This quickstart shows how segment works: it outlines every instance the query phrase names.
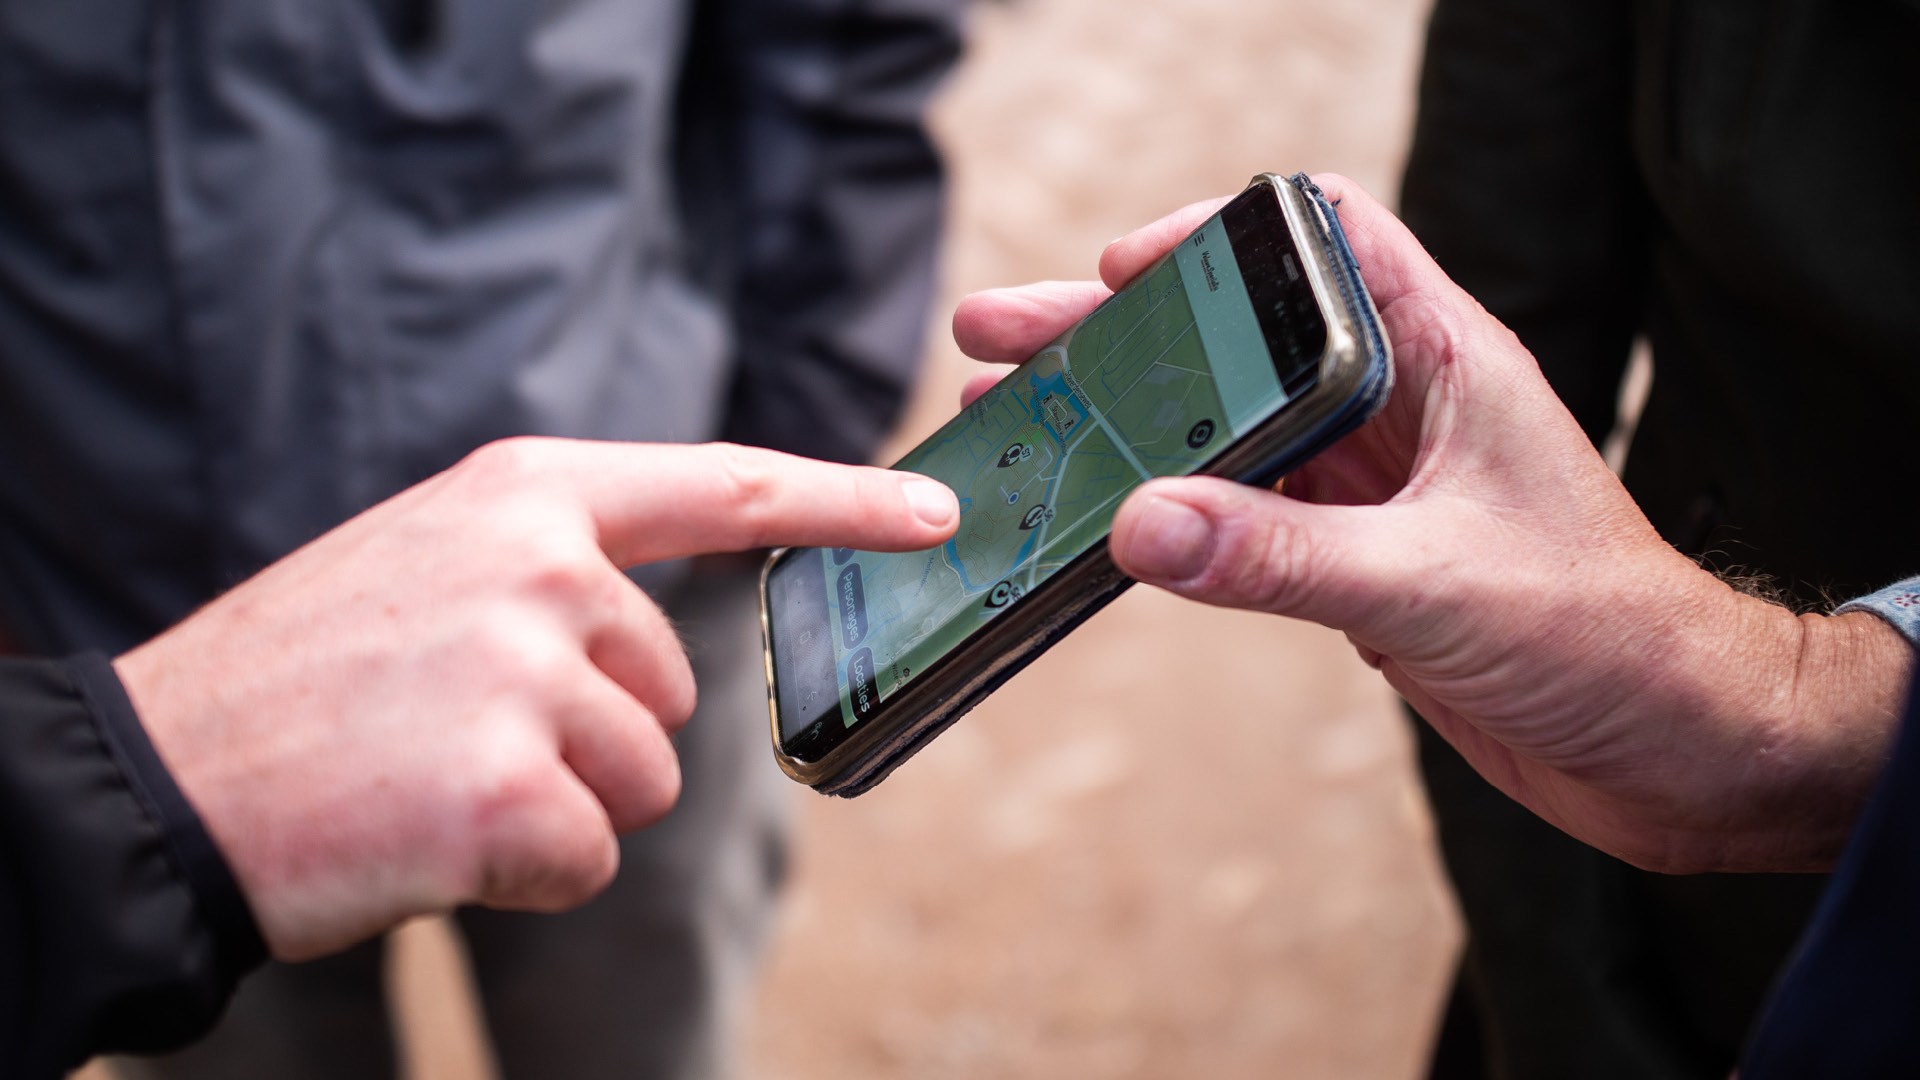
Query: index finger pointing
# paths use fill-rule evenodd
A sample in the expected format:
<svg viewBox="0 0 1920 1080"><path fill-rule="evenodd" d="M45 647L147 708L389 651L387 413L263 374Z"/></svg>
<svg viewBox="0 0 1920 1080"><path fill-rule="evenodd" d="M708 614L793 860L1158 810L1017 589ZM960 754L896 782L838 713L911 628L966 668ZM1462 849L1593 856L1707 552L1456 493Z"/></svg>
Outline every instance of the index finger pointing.
<svg viewBox="0 0 1920 1080"><path fill-rule="evenodd" d="M602 548L617 565L626 566L698 554L790 545L851 547L885 551L920 550L943 542L958 524L959 510L954 494L940 482L909 472L832 464L762 449L723 444L688 446L550 441L560 471L584 497Z"/></svg>

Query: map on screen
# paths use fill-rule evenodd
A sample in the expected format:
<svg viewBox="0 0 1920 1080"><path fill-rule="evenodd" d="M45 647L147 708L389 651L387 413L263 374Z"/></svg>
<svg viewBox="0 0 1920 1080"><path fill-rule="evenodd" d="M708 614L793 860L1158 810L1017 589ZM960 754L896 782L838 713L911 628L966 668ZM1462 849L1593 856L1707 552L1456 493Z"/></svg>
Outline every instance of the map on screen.
<svg viewBox="0 0 1920 1080"><path fill-rule="evenodd" d="M1223 426L1223 410L1176 263L1170 261L991 390L897 465L939 478L953 487L961 502L961 526L954 539L932 552L861 557L869 619L876 632L909 611L930 625L907 629L937 656L976 627L951 618L963 606L977 608L976 623L1018 598L1104 536L1123 496L1152 476L1186 474L1205 461Z"/></svg>
<svg viewBox="0 0 1920 1080"><path fill-rule="evenodd" d="M797 674L779 681L784 732L789 737L821 717L837 688L840 719L849 727L874 714L886 698L1104 537L1124 496L1149 478L1191 473L1287 400L1221 218L1216 216L1153 268L987 392L895 465L945 481L957 494L962 515L955 537L936 549L892 554L837 550L800 552L777 567L769 589L775 609L826 611L825 624L776 644L776 662Z"/></svg>

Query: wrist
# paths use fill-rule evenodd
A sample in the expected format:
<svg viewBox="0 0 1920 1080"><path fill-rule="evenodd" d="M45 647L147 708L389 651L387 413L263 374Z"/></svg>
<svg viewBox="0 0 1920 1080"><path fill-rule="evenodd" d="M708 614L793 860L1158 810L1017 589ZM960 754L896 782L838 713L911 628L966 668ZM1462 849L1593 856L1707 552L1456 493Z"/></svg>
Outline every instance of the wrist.
<svg viewBox="0 0 1920 1080"><path fill-rule="evenodd" d="M1736 872L1819 872L1831 868L1891 751L1912 665L1912 650L1903 639L1873 615L1796 615L1776 604L1736 595L1743 617L1720 623L1737 635L1713 669L1711 723L1721 731L1721 752L1700 764L1719 779L1701 803L1707 828L1691 839L1693 851L1681 860L1685 869Z"/></svg>
<svg viewBox="0 0 1920 1080"><path fill-rule="evenodd" d="M1772 755L1769 787L1781 816L1791 822L1798 818L1799 848L1807 869L1827 870L1838 857L1873 786L1889 759L1908 691L1914 660L1913 648L1897 631L1872 613L1856 612L1837 615L1807 615L1796 618L1802 642L1793 677L1793 692L1778 754Z"/></svg>

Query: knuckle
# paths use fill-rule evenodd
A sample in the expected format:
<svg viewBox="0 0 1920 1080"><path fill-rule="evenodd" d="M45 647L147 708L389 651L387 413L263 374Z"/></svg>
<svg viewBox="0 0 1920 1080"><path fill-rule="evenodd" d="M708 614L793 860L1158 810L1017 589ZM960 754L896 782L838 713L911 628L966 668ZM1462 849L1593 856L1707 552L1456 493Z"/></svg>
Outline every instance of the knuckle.
<svg viewBox="0 0 1920 1080"><path fill-rule="evenodd" d="M622 831L631 831L654 824L666 816L677 803L682 790L683 778L676 759L668 754L658 767L647 769L638 777L622 803L621 812L614 825Z"/></svg>
<svg viewBox="0 0 1920 1080"><path fill-rule="evenodd" d="M488 490L509 490L520 489L535 483L549 454L549 440L531 436L519 436L492 441L474 450L459 464L458 469L473 482Z"/></svg>
<svg viewBox="0 0 1920 1080"><path fill-rule="evenodd" d="M682 786L681 774L676 770L652 789L649 797L637 804L635 818L631 827L637 829L652 825L665 818L678 802Z"/></svg>
<svg viewBox="0 0 1920 1080"><path fill-rule="evenodd" d="M611 566L598 548L563 530L540 530L529 535L522 545L519 558L522 576L529 590L542 600L559 602L571 606L601 599L605 594Z"/></svg>
<svg viewBox="0 0 1920 1080"><path fill-rule="evenodd" d="M759 536L769 515L779 487L775 468L765 453L734 444L714 444L721 486L721 501L750 536Z"/></svg>
<svg viewBox="0 0 1920 1080"><path fill-rule="evenodd" d="M502 906L548 911L575 907L603 889L618 869L618 851L605 816L590 799L568 788L558 765L548 756L534 766L503 766L479 789L472 811L477 842L479 880L474 893L484 901Z"/></svg>
<svg viewBox="0 0 1920 1080"><path fill-rule="evenodd" d="M516 627L502 629L493 648L494 670L499 685L541 717L564 704L572 695L586 662L578 645L557 634L529 633Z"/></svg>
<svg viewBox="0 0 1920 1080"><path fill-rule="evenodd" d="M679 731L691 718L698 704L698 688L689 662L683 654L676 654L665 662L657 701L651 703L651 708L662 728L670 733Z"/></svg>
<svg viewBox="0 0 1920 1080"><path fill-rule="evenodd" d="M617 874L619 863L618 846L604 819L598 819L589 827L568 832L565 837L572 842L563 848L555 847L555 862L542 890L541 906L554 910L564 910L580 906L604 890Z"/></svg>
<svg viewBox="0 0 1920 1080"><path fill-rule="evenodd" d="M503 746L479 766L472 780L471 811L478 834L484 837L496 836L502 829L509 829L531 810L537 809L547 798L554 782L554 764L549 754L530 752L532 748Z"/></svg>
<svg viewBox="0 0 1920 1080"><path fill-rule="evenodd" d="M1249 529L1240 544L1242 556L1231 560L1237 571L1228 586L1244 606L1277 613L1299 610L1312 580L1316 549L1306 533L1271 520L1260 520L1257 525Z"/></svg>
<svg viewBox="0 0 1920 1080"><path fill-rule="evenodd" d="M484 902L497 906L541 912L558 912L580 906L602 891L618 872L618 847L603 818L590 828L529 830L515 849L496 852L486 867L480 896Z"/></svg>
<svg viewBox="0 0 1920 1080"><path fill-rule="evenodd" d="M444 641L422 642L420 649L434 648L441 656L444 675L460 683L444 687L448 703L464 702L480 709L475 719L480 730L495 732L503 725L494 712L540 702L557 682L563 683L577 670L583 650L550 615L518 595L508 594L471 605Z"/></svg>

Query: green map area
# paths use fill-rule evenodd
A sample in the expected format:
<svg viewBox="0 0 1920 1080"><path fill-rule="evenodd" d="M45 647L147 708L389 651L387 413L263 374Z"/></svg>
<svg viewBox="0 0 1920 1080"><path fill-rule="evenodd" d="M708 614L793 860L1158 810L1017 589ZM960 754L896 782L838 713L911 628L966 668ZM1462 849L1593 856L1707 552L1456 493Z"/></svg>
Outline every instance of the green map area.
<svg viewBox="0 0 1920 1080"><path fill-rule="evenodd" d="M1009 375L895 466L938 478L956 490L962 513L957 535L939 549L901 554L837 553L827 592L832 623L865 630L839 648L843 717L854 723L845 656L857 644L873 651L863 662L881 699L1105 536L1125 494L1152 476L1189 473L1220 450L1229 437L1221 402L1178 264L1170 258L1104 305L1074 330ZM850 554L857 565L858 590L831 586ZM842 611L842 605L857 602L864 611Z"/></svg>

